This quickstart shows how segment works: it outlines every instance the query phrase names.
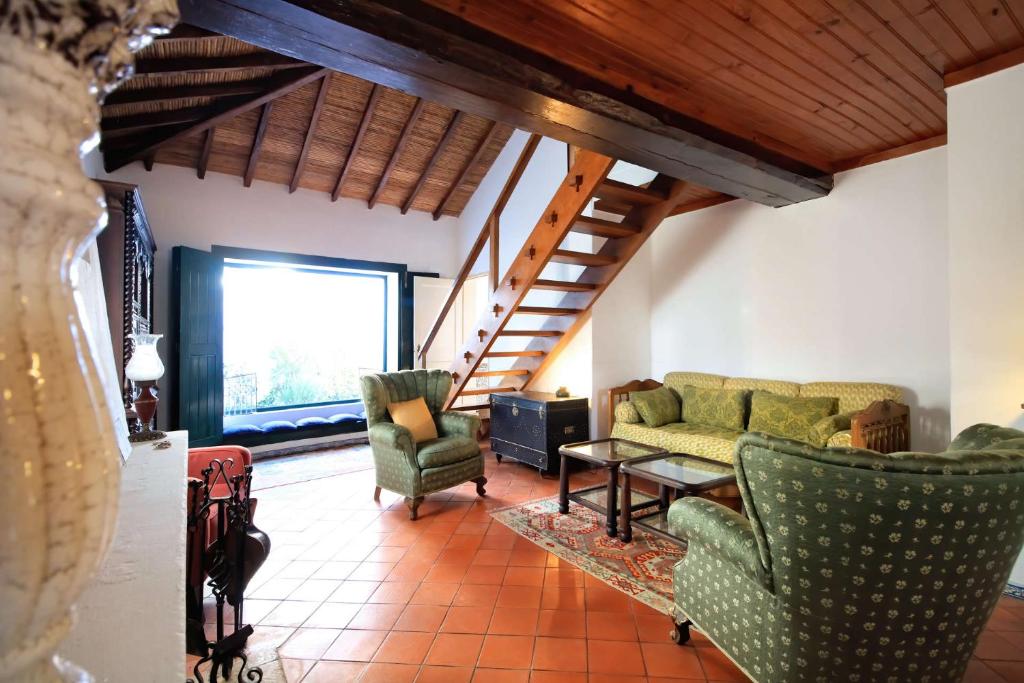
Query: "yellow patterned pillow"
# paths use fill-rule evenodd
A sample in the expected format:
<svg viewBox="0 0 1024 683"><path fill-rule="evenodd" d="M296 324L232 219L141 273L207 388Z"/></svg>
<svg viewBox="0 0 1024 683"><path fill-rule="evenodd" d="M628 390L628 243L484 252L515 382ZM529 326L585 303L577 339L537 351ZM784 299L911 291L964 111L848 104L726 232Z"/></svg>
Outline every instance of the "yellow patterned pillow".
<svg viewBox="0 0 1024 683"><path fill-rule="evenodd" d="M438 435L435 424L423 397L419 397L408 401L389 403L388 410L393 422L410 430L414 442L419 443L429 440L437 439Z"/></svg>

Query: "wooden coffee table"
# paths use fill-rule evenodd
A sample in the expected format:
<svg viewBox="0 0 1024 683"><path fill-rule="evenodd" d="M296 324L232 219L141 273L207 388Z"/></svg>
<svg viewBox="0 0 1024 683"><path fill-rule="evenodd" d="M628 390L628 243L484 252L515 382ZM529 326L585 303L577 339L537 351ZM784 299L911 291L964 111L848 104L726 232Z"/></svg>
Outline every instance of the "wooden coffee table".
<svg viewBox="0 0 1024 683"><path fill-rule="evenodd" d="M561 461L559 496L559 513L568 514L570 500L606 515L606 532L609 537L617 537L617 519L619 512L617 501L618 477L620 465L638 458L666 457L670 454L663 449L649 446L621 439L612 438L564 445L559 450ZM590 487L569 492L569 469L566 464L569 457L607 469L608 476L606 485ZM649 499L635 504L625 503L623 509L629 509L626 518L631 513L660 503L657 499ZM602 501L599 493L603 488L606 492Z"/></svg>
<svg viewBox="0 0 1024 683"><path fill-rule="evenodd" d="M706 491L736 483L735 468L727 464L692 455L664 453L633 459L622 465L622 510L620 526L620 541L630 542L632 538L632 525L637 526L651 533L675 542L683 541L668 532L668 509L671 503L670 492L674 490L677 498L700 494ZM634 477L657 483L659 488L656 510L634 517L625 510L630 509L633 496L632 481Z"/></svg>

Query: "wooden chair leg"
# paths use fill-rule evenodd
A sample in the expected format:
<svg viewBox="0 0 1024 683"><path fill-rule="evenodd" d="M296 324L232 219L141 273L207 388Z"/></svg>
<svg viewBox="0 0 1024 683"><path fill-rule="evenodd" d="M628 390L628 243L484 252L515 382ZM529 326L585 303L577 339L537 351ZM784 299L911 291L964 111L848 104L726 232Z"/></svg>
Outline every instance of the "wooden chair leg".
<svg viewBox="0 0 1024 683"><path fill-rule="evenodd" d="M409 515L409 519L415 521L418 517L418 509L424 498L423 496L411 498L405 497L405 503L410 510Z"/></svg>
<svg viewBox="0 0 1024 683"><path fill-rule="evenodd" d="M375 502L379 502L380 498L381 490L382 490L380 486L376 486L375 489L373 498Z"/></svg>
<svg viewBox="0 0 1024 683"><path fill-rule="evenodd" d="M476 491L478 495L482 497L486 495L485 486L487 482L487 478L483 476L471 479L476 485Z"/></svg>

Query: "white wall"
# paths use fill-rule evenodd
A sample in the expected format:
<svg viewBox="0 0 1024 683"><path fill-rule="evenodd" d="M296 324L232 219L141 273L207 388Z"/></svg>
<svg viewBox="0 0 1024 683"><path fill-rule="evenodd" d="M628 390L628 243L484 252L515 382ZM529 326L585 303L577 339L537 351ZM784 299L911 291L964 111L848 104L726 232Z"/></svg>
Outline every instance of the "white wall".
<svg viewBox="0 0 1024 683"><path fill-rule="evenodd" d="M949 220L950 240L949 274L951 287L950 310L952 426L954 432L980 421L1024 428L1021 403L1024 398L1024 268L1020 265L1024 246L1024 131L1020 121L1024 106L1024 64L948 89ZM1010 581L1024 586L1024 555L1018 561Z"/></svg>
<svg viewBox="0 0 1024 683"><path fill-rule="evenodd" d="M913 447L926 450L942 450L949 442L949 363L945 149L937 149L836 175L836 187L828 197L779 209L739 201L667 220L652 237L651 372L657 379L672 370L696 370L730 375L785 379L802 382L821 380L879 381L903 386L912 414Z"/></svg>
<svg viewBox="0 0 1024 683"><path fill-rule="evenodd" d="M345 198L331 203L329 194L301 189L290 195L286 186L255 180L250 188L243 187L242 178L211 172L201 181L193 169L159 164L147 173L139 162L111 174L104 173L99 155L93 152L84 163L89 176L138 184L158 248L155 261L156 330L167 334L171 292L170 269L172 247L181 245L206 250L215 245L407 264L411 271L432 272L451 277L462 262L458 246L458 220L447 216L435 222L429 213L412 211L403 216L397 208L381 204L369 211L363 201ZM160 405L163 424L167 424L165 403ZM171 347L165 339L164 353Z"/></svg>

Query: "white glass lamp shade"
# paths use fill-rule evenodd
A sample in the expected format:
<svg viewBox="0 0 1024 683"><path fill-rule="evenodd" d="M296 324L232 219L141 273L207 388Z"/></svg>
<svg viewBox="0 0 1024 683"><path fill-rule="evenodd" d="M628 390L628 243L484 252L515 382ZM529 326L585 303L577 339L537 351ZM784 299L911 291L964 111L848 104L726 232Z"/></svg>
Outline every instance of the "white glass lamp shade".
<svg viewBox="0 0 1024 683"><path fill-rule="evenodd" d="M126 377L134 382L155 381L162 377L164 370L163 364L157 352L157 343L164 335L156 334L132 334L128 336L134 341L134 350L125 370Z"/></svg>

